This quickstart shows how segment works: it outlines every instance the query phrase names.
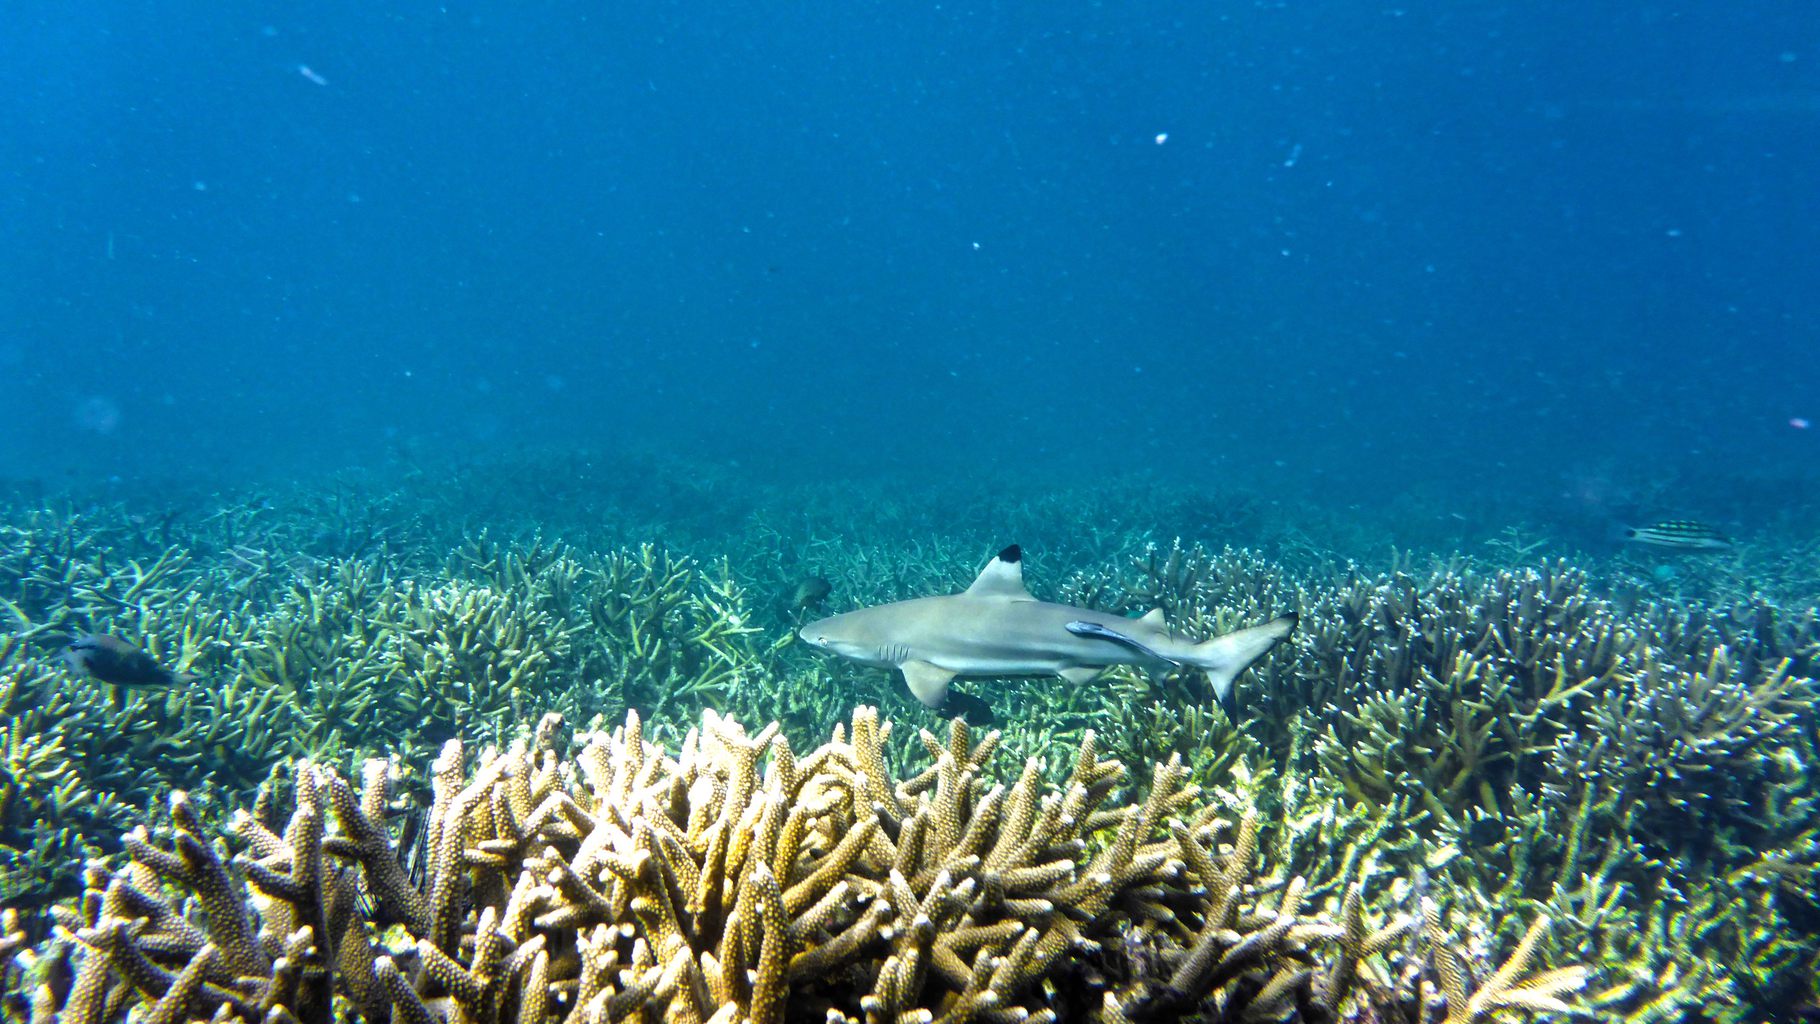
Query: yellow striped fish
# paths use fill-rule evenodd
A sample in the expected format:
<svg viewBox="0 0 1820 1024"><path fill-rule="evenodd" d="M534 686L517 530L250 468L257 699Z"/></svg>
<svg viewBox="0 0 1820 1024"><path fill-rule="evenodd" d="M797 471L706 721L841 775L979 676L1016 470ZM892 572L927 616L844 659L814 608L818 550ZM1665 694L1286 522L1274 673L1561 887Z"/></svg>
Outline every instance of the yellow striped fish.
<svg viewBox="0 0 1820 1024"><path fill-rule="evenodd" d="M1712 527L1693 520L1667 520L1650 526L1628 528L1623 532L1627 541L1653 547L1686 551L1723 551L1732 549L1732 542Z"/></svg>

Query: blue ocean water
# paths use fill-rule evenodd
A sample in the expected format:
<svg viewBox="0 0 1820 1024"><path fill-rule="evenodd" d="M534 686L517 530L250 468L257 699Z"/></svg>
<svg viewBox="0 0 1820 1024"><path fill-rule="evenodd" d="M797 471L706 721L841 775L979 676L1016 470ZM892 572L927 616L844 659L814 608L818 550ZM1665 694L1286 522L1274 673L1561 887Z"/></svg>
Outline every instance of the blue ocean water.
<svg viewBox="0 0 1820 1024"><path fill-rule="evenodd" d="M1814 491L1820 463L1820 265L1820 20L1808 3L681 4L21 3L0 12L0 474L63 483L186 473L253 476L375 463L400 449L472 453L574 443L735 462L764 478L1044 476L1127 471L1366 504L1415 489L1552 501L1612 475L1683 482L1678 510L1739 516L1728 495Z"/></svg>

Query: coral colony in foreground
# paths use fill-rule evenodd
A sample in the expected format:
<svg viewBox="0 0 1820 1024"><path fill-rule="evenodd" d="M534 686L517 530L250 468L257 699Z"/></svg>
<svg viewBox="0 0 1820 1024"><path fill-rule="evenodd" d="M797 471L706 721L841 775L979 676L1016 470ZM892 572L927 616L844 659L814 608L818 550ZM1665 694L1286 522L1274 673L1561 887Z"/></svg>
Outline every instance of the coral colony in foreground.
<svg viewBox="0 0 1820 1024"><path fill-rule="evenodd" d="M469 770L461 743L451 740L431 768L434 796L415 879L386 825L394 765L367 761L358 784L308 760L296 764L288 819L269 800L232 818L234 856L212 840L187 794L172 795L169 827L129 832L124 865L90 867L79 904L57 910L59 930L71 938L34 967L71 980L37 987L32 1015L66 1021L217 1019L326 1021L355 1012L366 1020L779 1021L1172 1020L1197 1009L1208 1020L1337 1019L1348 1005L1372 1019L1421 1019L1426 998L1441 998L1448 1021L1477 1021L1504 1009L1567 1010L1561 997L1583 985L1584 968L1530 969L1547 920L1537 917L1508 961L1480 980L1450 943L1433 900L1415 917L1368 921L1357 884L1340 879L1261 881L1258 810L1229 811L1205 800L1178 759L1155 766L1142 803L1115 802L1126 768L1101 757L1089 733L1061 785L1049 785L1032 762L1008 785L985 772L1000 735L974 739L958 720L944 742L922 732L928 765L907 779L888 769L876 711L863 707L823 745L799 757L773 725L755 735L710 712L673 754L647 742L636 714L610 735L593 734L570 760L559 757L560 720L546 717L533 742L482 753ZM1310 894L1339 885L1344 895L1324 911Z"/></svg>

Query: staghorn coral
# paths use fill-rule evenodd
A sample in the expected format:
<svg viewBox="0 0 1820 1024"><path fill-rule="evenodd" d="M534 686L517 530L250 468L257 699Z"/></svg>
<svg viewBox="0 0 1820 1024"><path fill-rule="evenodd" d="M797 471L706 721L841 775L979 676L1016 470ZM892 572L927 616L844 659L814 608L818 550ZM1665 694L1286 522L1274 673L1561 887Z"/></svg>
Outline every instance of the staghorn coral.
<svg viewBox="0 0 1820 1024"><path fill-rule="evenodd" d="M574 709L623 708L627 680L659 706L667 689L695 680L702 695L760 674L758 656L748 644L739 588L729 577L665 555L685 582L680 600L657 607L615 570L652 562L652 553L613 553L600 560L607 570L587 575L567 547L476 545L464 551L466 569L496 581L399 581L382 561L303 561L295 571L259 548L291 533L265 506L232 506L193 527L222 546L206 562L170 542L171 523L165 520L154 548L109 517L36 510L0 531L0 563L12 573L0 585L0 701L10 714L0 734L0 839L9 893L35 899L68 883L82 844L107 846L120 827L119 807L150 803L172 786L243 797L282 759L299 755L325 757L398 746L409 757L458 732L495 735L535 693L537 703ZM77 631L114 632L164 663L203 676L197 683L163 689L119 690L98 684L41 655ZM591 624L589 604L620 616L586 635L590 651L611 650L611 659L570 658L571 638Z"/></svg>
<svg viewBox="0 0 1820 1024"><path fill-rule="evenodd" d="M1354 801L1379 805L1407 800L1430 814L1434 828L1519 818L1524 807L1555 800L1574 806L1587 779L1600 780L1602 804L1646 798L1662 820L1639 826L1668 835L1695 821L1750 827L1744 798L1769 776L1768 753L1797 739L1795 710L1813 700L1814 687L1787 658L1769 658L1791 643L1760 608L1754 633L1682 616L1659 633L1660 609L1627 616L1593 593L1584 572L1559 565L1483 577L1444 569L1423 580L1404 575L1354 581L1325 592L1303 591L1304 627L1295 638L1296 657L1265 666L1266 685L1253 687L1247 730L1279 757L1294 758L1290 724L1314 712L1323 720L1317 741L1304 747L1322 772L1340 781Z"/></svg>
<svg viewBox="0 0 1820 1024"><path fill-rule="evenodd" d="M1551 781L1556 788L1597 787L1617 801L1640 803L1637 819L1650 834L1671 835L1677 826L1693 821L1747 820L1769 766L1762 761L1796 734L1800 714L1818 695L1812 681L1791 675L1789 661L1764 669L1755 679L1739 671L1726 647L1713 650L1704 670L1684 671L1665 666L1648 655L1635 670L1605 687L1587 713L1590 728L1557 744L1552 754ZM1760 770L1740 771L1747 764Z"/></svg>
<svg viewBox="0 0 1820 1024"><path fill-rule="evenodd" d="M1569 966L1525 976L1538 944L1550 925L1546 916L1534 919L1510 956L1483 985L1474 990L1469 983L1470 976L1462 957L1449 943L1442 926L1440 909L1433 901L1424 901L1424 939L1439 978L1446 1009L1445 1024L1472 1024L1489 1019L1502 1008L1569 1013L1573 1008L1558 997L1584 986L1586 971L1582 966Z"/></svg>
<svg viewBox="0 0 1820 1024"><path fill-rule="evenodd" d="M1580 979L1572 967L1519 981L1538 945L1540 921L1476 993L1446 957L1431 971L1401 953L1414 917L1370 923L1358 885L1349 886L1333 917L1309 908L1307 883L1258 884L1260 818L1203 804L1179 760L1156 765L1142 803L1112 804L1125 772L1086 736L1064 786L1051 789L1033 761L1007 787L984 777L999 735L979 739L957 721L945 741L919 735L931 764L905 779L886 768L882 743L892 728L864 707L827 744L798 757L773 725L754 735L709 711L673 755L646 742L636 714L610 735L592 734L572 760L559 759L560 721L547 715L533 741L483 755L470 772L455 740L437 757L420 881L407 872L386 821L396 768L369 761L357 785L311 761L296 766L289 822L242 812L232 826L240 852L229 859L185 794L172 796L169 828L128 833L125 866L91 865L81 905L58 911L59 936L39 959L69 964L65 983L41 982L33 1004L77 1024L139 1016L151 1020L516 1020L852 1021L1165 1020L1193 1010L1212 1020L1330 1020L1350 1006L1375 1016L1422 1003L1425 977L1447 993L1448 1021L1480 1021L1505 1008L1547 1009ZM1448 943L1430 914L1429 945Z"/></svg>
<svg viewBox="0 0 1820 1024"><path fill-rule="evenodd" d="M1310 603L1315 626L1306 631L1291 684L1266 698L1274 704L1301 699L1300 707L1331 707L1328 727L1315 752L1328 771L1349 781L1365 798L1382 799L1404 785L1455 813L1474 807L1497 812L1500 792L1537 778L1536 754L1574 728L1576 703L1588 687L1625 670L1641 645L1612 612L1590 594L1583 574L1564 566L1481 577L1441 571L1422 581L1407 575L1350 583Z"/></svg>
<svg viewBox="0 0 1820 1024"><path fill-rule="evenodd" d="M638 707L655 716L663 716L673 703L690 706L721 698L760 669L750 636L759 631L751 625L743 591L724 562L712 567L648 543L636 549L613 552L585 567L587 646L583 653L584 676L606 690L591 694L614 708Z"/></svg>
<svg viewBox="0 0 1820 1024"><path fill-rule="evenodd" d="M1813 808L1796 795L1811 787L1798 765L1816 749L1802 727L1816 687L1802 675L1812 613L1786 614L1761 598L1720 608L1651 603L1628 609L1597 595L1587 573L1560 565L1479 575L1455 565L1298 590L1304 612L1293 658L1273 658L1244 686L1242 723L1251 753L1222 763L1242 797L1279 810L1274 844L1321 851L1324 830L1375 836L1385 862L1431 872L1434 889L1479 919L1498 920L1501 908L1527 907L1557 920L1556 943L1592 967L1600 1005L1623 1012L1661 1012L1731 991L1741 1006L1777 1004L1770 992L1814 978L1812 960L1795 954L1804 904L1792 879L1812 841ZM1107 608L1252 606L1285 600L1278 574L1252 558L1178 545L1140 558L1130 576L1079 576L1080 599ZM1703 864L1750 864L1765 850L1763 876L1780 878L1775 896L1717 898L1702 892ZM1120 748L1153 749L1183 716L1179 695L1147 714L1157 728L1135 733L1117 725L1134 712L1112 709L1103 718ZM1217 727L1192 744L1201 759L1232 750ZM1296 871L1319 875L1318 865L1296 863Z"/></svg>
<svg viewBox="0 0 1820 1024"><path fill-rule="evenodd" d="M700 486L664 483L683 467L632 467L598 456L510 466L476 463L364 474L246 494L157 492L68 505L0 498L0 626L11 630L7 812L15 824L0 853L7 905L29 910L79 877L81 864L177 785L207 819L247 798L270 764L300 754L327 761L393 748L405 764L428 763L440 739L459 730L486 741L515 712L509 695L472 717L459 682L434 724L406 713L396 644L406 578L423 590L490 591L568 636L568 652L521 679L520 706L556 706L578 720L640 706L647 735L678 751L693 703L705 702L749 720L783 719L788 737L817 739L858 698L915 722L931 721L888 677L806 657L765 600L801 563L837 582L834 600L848 605L950 588L952 567L1012 535L1058 571L1081 566L1061 597L1133 612L1164 601L1207 629L1231 609L1300 607L1298 646L1242 682L1240 723L1227 723L1187 678L1116 673L1087 688L1034 679L980 684L1005 729L999 748L1014 758L1079 746L1091 726L1105 755L1140 764L1176 755L1230 819L1260 813L1256 890L1273 901L1302 876L1304 909L1338 920L1346 888L1360 885L1366 918L1386 921L1416 898L1407 880L1420 871L1486 978L1536 915L1552 919L1546 954L1592 967L1588 1002L1606 1012L1669 1019L1691 1007L1717 1019L1755 1019L1812 995L1820 911L1813 898L1816 720L1804 707L1817 650L1813 574L1797 523L1723 561L1677 560L1671 583L1630 555L1520 568L1394 555L1385 570L1348 569L1335 558L1384 548L1378 526L1272 522L1254 507L1237 526L1276 541L1268 554L1197 547L1211 499L1146 487L1068 488L1029 502L964 487L915 500L863 487L738 493L723 476ZM668 630L623 670L601 652L633 650L624 633L598 629L588 609L619 576L598 571L615 546L643 572L640 540L660 536L655 565L686 563L742 595L722 608L767 634L741 636L689 664L665 659L690 629ZM189 691L110 693L44 657L61 632L100 625L208 674ZM914 728L880 737L881 760L897 774L924 756ZM1178 512L1184 541L1150 547L1151 531ZM698 684L703 673L718 678L687 702L639 696ZM1129 944L1100 957L1155 965L1157 949ZM1530 529L1521 562L1551 548L1546 531ZM1062 786L1072 766L1049 757L1040 778ZM670 511L644 498L687 503L707 495L722 505ZM1142 800L1147 782L1138 777L1108 799ZM1565 664L1564 699L1538 708Z"/></svg>
<svg viewBox="0 0 1820 1024"><path fill-rule="evenodd" d="M258 737L272 738L279 726L272 719L242 718L258 705L230 687L188 695L136 691L112 700L104 688L31 656L17 637L0 637L0 851L5 857L3 886L8 904L31 905L67 891L85 854L107 845L134 815L134 808L150 802L171 785L189 782L210 790L257 780L239 772L250 763L217 756L227 745L244 754L259 755Z"/></svg>
<svg viewBox="0 0 1820 1024"><path fill-rule="evenodd" d="M1442 819L1505 815L1512 792L1536 792L1552 779L1587 775L1593 764L1551 765L1556 748L1602 737L1603 774L1655 792L1667 776L1703 777L1727 770L1748 781L1758 773L1736 768L1789 735L1792 709L1810 699L1812 688L1783 652L1803 649L1806 621L1782 622L1763 604L1727 616L1673 615L1655 606L1628 617L1594 594L1586 573L1561 564L1481 576L1449 566L1422 577L1407 573L1353 579L1331 588L1290 587L1273 567L1241 552L1213 553L1180 545L1147 550L1130 577L1076 576L1070 599L1132 611L1163 606L1191 632L1224 628L1226 614L1254 614L1271 607L1301 607L1303 614L1292 658L1273 658L1253 673L1243 690L1245 731L1278 757L1297 761L1292 725L1316 713L1324 721L1316 743L1299 745L1357 801L1380 804L1408 797ZM1694 815L1705 809L1685 791L1678 804Z"/></svg>
<svg viewBox="0 0 1820 1024"><path fill-rule="evenodd" d="M365 729L400 736L405 720L400 710L390 704L395 661L386 642L384 621L398 616L397 597L385 575L365 562L346 560L326 565L318 576L294 580L238 652L239 676L264 693L273 694L280 706L295 711L290 730L292 752L305 756L334 756Z"/></svg>
<svg viewBox="0 0 1820 1024"><path fill-rule="evenodd" d="M494 734L516 717L543 671L568 653L570 631L519 593L452 581L429 587L406 582L379 621L385 651L400 689L389 696L405 720L426 723L454 731L476 730Z"/></svg>
<svg viewBox="0 0 1820 1024"><path fill-rule="evenodd" d="M288 730L291 752L333 757L349 749L374 749L388 740L408 754L433 749L433 741L465 730L494 735L509 721L553 667L567 657L574 628L545 609L538 593L451 580L426 587L413 581L395 582L363 561L331 563L319 579L295 581L238 651L239 676L297 719Z"/></svg>

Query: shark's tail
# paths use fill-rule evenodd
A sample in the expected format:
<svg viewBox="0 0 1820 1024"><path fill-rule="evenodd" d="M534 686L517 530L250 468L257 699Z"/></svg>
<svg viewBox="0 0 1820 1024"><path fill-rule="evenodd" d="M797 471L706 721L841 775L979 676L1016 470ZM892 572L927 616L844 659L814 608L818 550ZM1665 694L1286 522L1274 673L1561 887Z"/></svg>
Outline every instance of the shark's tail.
<svg viewBox="0 0 1820 1024"><path fill-rule="evenodd" d="M1297 623L1297 616L1292 613L1279 616L1264 624L1234 631L1211 639L1195 646L1185 661L1204 670L1212 684L1216 697L1230 717L1235 711L1231 693L1236 677L1293 631Z"/></svg>

